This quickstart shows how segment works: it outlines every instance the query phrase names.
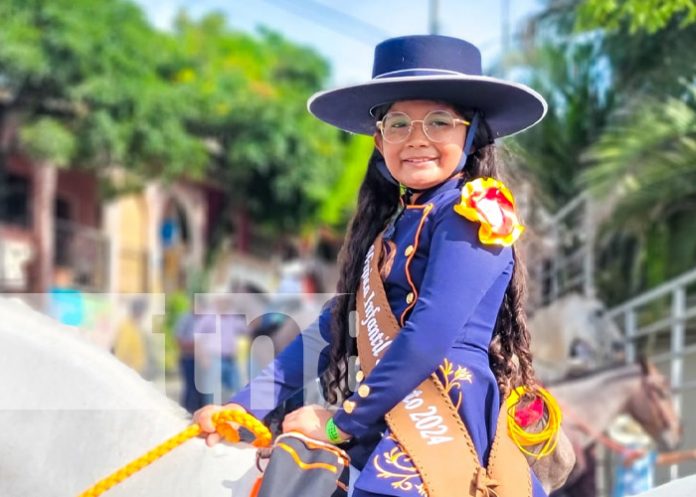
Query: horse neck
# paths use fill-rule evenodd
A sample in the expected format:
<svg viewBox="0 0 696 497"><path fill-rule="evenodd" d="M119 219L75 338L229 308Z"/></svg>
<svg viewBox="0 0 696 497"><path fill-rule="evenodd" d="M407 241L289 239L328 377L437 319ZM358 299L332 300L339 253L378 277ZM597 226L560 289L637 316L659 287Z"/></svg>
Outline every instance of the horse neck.
<svg viewBox="0 0 696 497"><path fill-rule="evenodd" d="M190 423L190 415L108 353L79 340L71 328L63 327L23 305L0 298L0 350L13 351L0 361L0 423L11 428L0 433L0 472L14 475L9 479L0 478L0 495L42 495L50 481L55 495L75 495L114 470L179 432ZM189 442L147 470L147 475L140 477L134 487L120 486L109 493L115 497L141 495L160 497L171 495L206 495L210 497L227 497L240 481L254 476L247 471L252 468L254 451L221 446L208 450L200 439ZM50 461L38 476L29 463L37 457ZM233 495L248 495L242 491Z"/></svg>
<svg viewBox="0 0 696 497"><path fill-rule="evenodd" d="M4 400L12 405L2 406L11 409L34 410L156 411L163 413L168 422L176 426L185 426L187 416L184 410L171 401L151 383L144 380L135 372L117 360L113 355L87 342L76 329L61 325L18 302L0 299L0 344L3 350L13 351L0 366L5 374L0 375L0 385L6 388Z"/></svg>
<svg viewBox="0 0 696 497"><path fill-rule="evenodd" d="M559 384L551 388L552 393L559 399L568 415L569 421L572 425L574 420L591 425L595 429L600 432L607 428L611 422L617 415L626 411L628 401L640 384L642 375L639 366L632 364L596 374L590 377Z"/></svg>

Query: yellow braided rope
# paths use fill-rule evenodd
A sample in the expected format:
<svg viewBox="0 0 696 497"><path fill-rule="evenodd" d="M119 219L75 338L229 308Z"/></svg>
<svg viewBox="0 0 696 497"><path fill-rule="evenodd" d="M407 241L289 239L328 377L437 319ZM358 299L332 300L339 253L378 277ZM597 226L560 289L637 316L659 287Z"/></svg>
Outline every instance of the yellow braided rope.
<svg viewBox="0 0 696 497"><path fill-rule="evenodd" d="M511 392L507 400L508 418L508 428L510 436L514 442L523 453L538 459L551 454L557 445L562 417L561 410L556 400L548 391L538 385L535 392L541 397L544 402L548 417L547 423L541 431L537 433L531 433L524 430L515 420L515 411L520 398L524 396L527 391L525 387L518 387ZM525 448L530 447L540 444L544 444L538 453L533 453Z"/></svg>
<svg viewBox="0 0 696 497"><path fill-rule="evenodd" d="M95 497L100 495L152 463L188 440L197 436L201 433L201 427L196 423L187 428L121 468L80 494L79 497ZM229 422L234 422L250 430L256 437L252 444L257 447L268 447L271 443L272 437L270 432L265 425L251 415L242 411L222 410L213 414L213 421L217 432L228 442L235 443L240 440L238 432Z"/></svg>

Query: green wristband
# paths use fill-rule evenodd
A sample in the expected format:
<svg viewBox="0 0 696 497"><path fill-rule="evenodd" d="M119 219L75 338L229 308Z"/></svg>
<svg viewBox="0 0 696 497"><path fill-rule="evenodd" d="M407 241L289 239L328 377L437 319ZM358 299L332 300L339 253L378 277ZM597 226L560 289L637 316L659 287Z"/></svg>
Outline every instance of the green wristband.
<svg viewBox="0 0 696 497"><path fill-rule="evenodd" d="M338 444L342 442L342 440L337 427L334 422L333 418L330 418L326 424L326 433L327 437L332 444Z"/></svg>

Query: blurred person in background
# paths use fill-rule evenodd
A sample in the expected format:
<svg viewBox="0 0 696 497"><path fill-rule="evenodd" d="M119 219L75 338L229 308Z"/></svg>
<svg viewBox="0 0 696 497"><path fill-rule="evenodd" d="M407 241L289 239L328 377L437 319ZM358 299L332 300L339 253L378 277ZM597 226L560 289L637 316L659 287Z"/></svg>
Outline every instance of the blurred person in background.
<svg viewBox="0 0 696 497"><path fill-rule="evenodd" d="M193 412L205 404L205 397L197 390L195 382L195 345L194 332L198 318L189 305L189 309L180 316L175 326L175 332L179 353L179 365L183 386L180 404L190 412Z"/></svg>
<svg viewBox="0 0 696 497"><path fill-rule="evenodd" d="M74 326L79 326L83 324L85 318L84 299L81 291L76 288L74 275L72 270L68 267L56 266L53 273L53 284L49 290L48 297L48 314L63 324Z"/></svg>
<svg viewBox="0 0 696 497"><path fill-rule="evenodd" d="M613 474L612 497L625 497L636 496L655 487L655 473L657 465L670 465L696 459L696 450L689 450L658 453L655 443L636 420L627 415L620 415L608 429L608 437L623 448L623 451L612 451L613 467ZM581 497L590 497L595 494L594 488L585 492Z"/></svg>
<svg viewBox="0 0 696 497"><path fill-rule="evenodd" d="M145 376L148 366L148 350L147 343L143 334L141 322L147 308L146 302L142 299L134 299L130 304L128 313L118 326L117 329L112 351L115 356L122 362L142 376Z"/></svg>
<svg viewBox="0 0 696 497"><path fill-rule="evenodd" d="M239 389L240 375L238 368L237 349L239 338L247 334L246 316L232 313L228 305L233 296L227 295L211 297L212 305L202 310L194 325L194 334L197 338L195 350L196 368L196 378L200 378L204 398L210 398L219 392L225 397L233 394Z"/></svg>
<svg viewBox="0 0 696 497"><path fill-rule="evenodd" d="M251 336L252 341L261 336L268 336L273 342L275 354L280 352L296 337L300 330L291 317L302 310L303 300L303 295L306 291L307 285L304 263L300 259L296 248L288 243L283 249L280 277L276 292L270 295L260 316L253 321Z"/></svg>

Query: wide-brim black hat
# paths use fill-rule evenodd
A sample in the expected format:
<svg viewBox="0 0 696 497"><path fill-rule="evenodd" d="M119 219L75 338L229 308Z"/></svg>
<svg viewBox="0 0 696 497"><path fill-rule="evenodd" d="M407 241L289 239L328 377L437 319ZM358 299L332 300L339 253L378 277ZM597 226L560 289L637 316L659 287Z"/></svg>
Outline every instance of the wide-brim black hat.
<svg viewBox="0 0 696 497"><path fill-rule="evenodd" d="M498 138L519 132L532 126L542 119L547 109L547 104L541 95L525 85L482 75L481 55L479 50L471 43L456 38L434 35L417 35L389 39L377 45L374 56L373 79L365 83L316 93L308 101L308 110L319 119L348 132L371 135L375 132L375 118L373 111L380 106L402 100L438 100L448 102L464 109L481 112L494 138Z"/></svg>

